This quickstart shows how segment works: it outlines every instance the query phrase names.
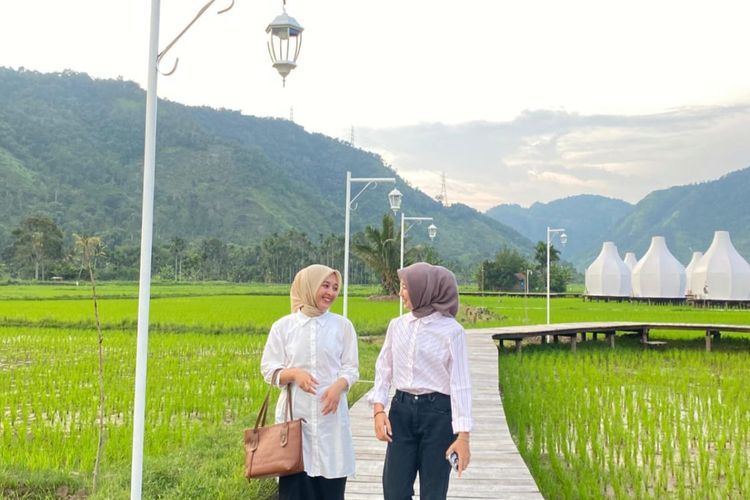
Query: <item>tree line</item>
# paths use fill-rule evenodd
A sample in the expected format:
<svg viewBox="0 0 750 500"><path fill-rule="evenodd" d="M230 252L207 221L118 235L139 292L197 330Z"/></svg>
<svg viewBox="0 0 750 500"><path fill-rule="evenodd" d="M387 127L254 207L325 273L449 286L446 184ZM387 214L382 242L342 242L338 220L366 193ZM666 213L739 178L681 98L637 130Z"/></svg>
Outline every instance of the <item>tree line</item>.
<svg viewBox="0 0 750 500"><path fill-rule="evenodd" d="M152 257L152 274L160 279L178 281L209 281L290 283L299 269L313 263L318 263L344 270L344 237L337 235L321 235L315 240L294 228L282 233L274 233L255 246L242 246L215 237L191 241L178 237L154 245ZM107 248L107 241L95 235L67 234L47 215L36 214L27 217L11 232L11 242L3 251L0 273L16 279L51 280L78 280L87 270L77 250L82 239L95 238L102 243L97 258L97 276L102 280L138 280L140 252L139 245L121 243ZM386 213L379 227L369 226L352 237L349 274L351 283L380 284L385 294L397 294L399 284L397 270L400 265L400 234L392 217ZM475 269L474 279L480 291L526 291L542 291L546 289L546 244L540 241L536 246L533 258L529 259L513 249L505 247L499 250L494 259L481 262ZM550 246L550 291L563 293L575 272L570 266L561 264L558 249ZM404 265L419 261L442 264L442 260L433 247L426 245L405 245Z"/></svg>
<svg viewBox="0 0 750 500"><path fill-rule="evenodd" d="M152 257L152 273L163 280L186 281L210 281L290 283L299 269L313 263L318 263L343 270L344 254L344 237L337 235L321 235L314 241L306 234L294 229L281 233L274 233L255 246L241 246L215 237L191 241L178 237L154 245ZM60 280L78 280L87 272L78 252L76 242L86 238L95 237L103 243L97 259L97 275L100 280L137 280L139 271L140 249L138 245L122 243L112 246L95 235L66 234L48 215L37 214L26 217L11 233L11 243L1 252L0 273L14 279L31 279L39 281ZM400 257L400 236L396 231L392 217L385 215L382 228L369 227L352 237L349 273L351 283L382 284L385 293L396 293L398 287L396 273ZM434 250L416 246L407 249L404 262L409 263L417 259L438 262Z"/></svg>
<svg viewBox="0 0 750 500"><path fill-rule="evenodd" d="M546 291L547 259L547 246L543 241L539 241L534 248L535 252L531 259L526 258L517 251L506 247L502 248L496 255L494 260L483 261L478 268L475 277L480 291L500 291L539 292ZM560 262L559 250L552 245L549 250L550 258L550 291L557 293L565 292L568 284L577 273L571 265Z"/></svg>

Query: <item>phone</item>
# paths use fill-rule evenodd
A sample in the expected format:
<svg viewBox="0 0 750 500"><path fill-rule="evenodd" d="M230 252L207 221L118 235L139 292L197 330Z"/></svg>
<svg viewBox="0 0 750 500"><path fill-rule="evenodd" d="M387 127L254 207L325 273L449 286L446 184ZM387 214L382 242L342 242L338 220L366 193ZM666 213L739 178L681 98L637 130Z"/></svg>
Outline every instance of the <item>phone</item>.
<svg viewBox="0 0 750 500"><path fill-rule="evenodd" d="M452 467L455 471L458 471L459 462L458 460L458 456L456 452L453 452L447 459Z"/></svg>

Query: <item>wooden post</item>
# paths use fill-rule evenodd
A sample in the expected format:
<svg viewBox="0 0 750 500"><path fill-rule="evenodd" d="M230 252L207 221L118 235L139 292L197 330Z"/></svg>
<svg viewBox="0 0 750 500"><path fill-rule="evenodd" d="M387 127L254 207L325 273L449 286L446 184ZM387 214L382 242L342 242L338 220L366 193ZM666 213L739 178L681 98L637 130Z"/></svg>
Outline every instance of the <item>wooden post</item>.
<svg viewBox="0 0 750 500"><path fill-rule="evenodd" d="M611 348L614 349L615 345L615 333L617 332L609 332L605 335L607 335L607 339Z"/></svg>
<svg viewBox="0 0 750 500"><path fill-rule="evenodd" d="M571 336L570 337L571 351L575 353L576 352L577 342L577 335L573 335Z"/></svg>
<svg viewBox="0 0 750 500"><path fill-rule="evenodd" d="M515 341L516 352L519 356L521 354L522 348L522 339L518 339L516 340Z"/></svg>
<svg viewBox="0 0 750 500"><path fill-rule="evenodd" d="M706 331L705 340L705 344L706 350L707 352L711 352L711 347L712 349L711 342L712 337L710 329Z"/></svg>

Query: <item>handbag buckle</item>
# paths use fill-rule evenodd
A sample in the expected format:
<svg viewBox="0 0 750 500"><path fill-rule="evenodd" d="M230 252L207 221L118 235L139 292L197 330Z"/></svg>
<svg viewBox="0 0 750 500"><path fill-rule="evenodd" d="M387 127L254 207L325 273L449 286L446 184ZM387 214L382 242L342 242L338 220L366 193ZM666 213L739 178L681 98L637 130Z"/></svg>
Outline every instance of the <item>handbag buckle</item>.
<svg viewBox="0 0 750 500"><path fill-rule="evenodd" d="M285 447L287 445L288 441L288 435L289 425L286 421L282 427L280 435L280 445L281 447Z"/></svg>
<svg viewBox="0 0 750 500"><path fill-rule="evenodd" d="M259 434L257 430L253 430L250 435L249 443L250 449L251 451L255 451L258 447L259 441Z"/></svg>

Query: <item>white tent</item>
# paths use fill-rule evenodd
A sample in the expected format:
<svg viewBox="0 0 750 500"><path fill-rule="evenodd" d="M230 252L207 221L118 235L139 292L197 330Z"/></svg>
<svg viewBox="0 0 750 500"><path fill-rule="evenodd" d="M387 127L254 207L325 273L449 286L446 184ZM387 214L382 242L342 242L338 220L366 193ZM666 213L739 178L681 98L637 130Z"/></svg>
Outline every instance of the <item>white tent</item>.
<svg viewBox="0 0 750 500"><path fill-rule="evenodd" d="M587 295L594 296L627 297L631 295L631 271L620 257L617 248L613 242L604 242L602 249L598 257L590 264L585 273L585 283Z"/></svg>
<svg viewBox="0 0 750 500"><path fill-rule="evenodd" d="M695 294L699 292L699 290L694 290L692 286L692 275L694 270L696 266L699 262L703 255L703 253L698 251L694 251L690 262L687 266L685 270L686 276L686 294Z"/></svg>
<svg viewBox="0 0 750 500"><path fill-rule="evenodd" d="M625 264L632 270L634 268L638 261L634 253L632 252L627 252L624 259L623 259Z"/></svg>
<svg viewBox="0 0 750 500"><path fill-rule="evenodd" d="M693 270L691 283L694 293L701 298L715 300L750 300L750 265L736 250L731 242L728 231L715 231L713 242Z"/></svg>
<svg viewBox="0 0 750 500"><path fill-rule="evenodd" d="M654 236L647 251L632 270L632 288L634 297L663 298L681 298L685 296L686 284L685 267L669 252L664 236Z"/></svg>

